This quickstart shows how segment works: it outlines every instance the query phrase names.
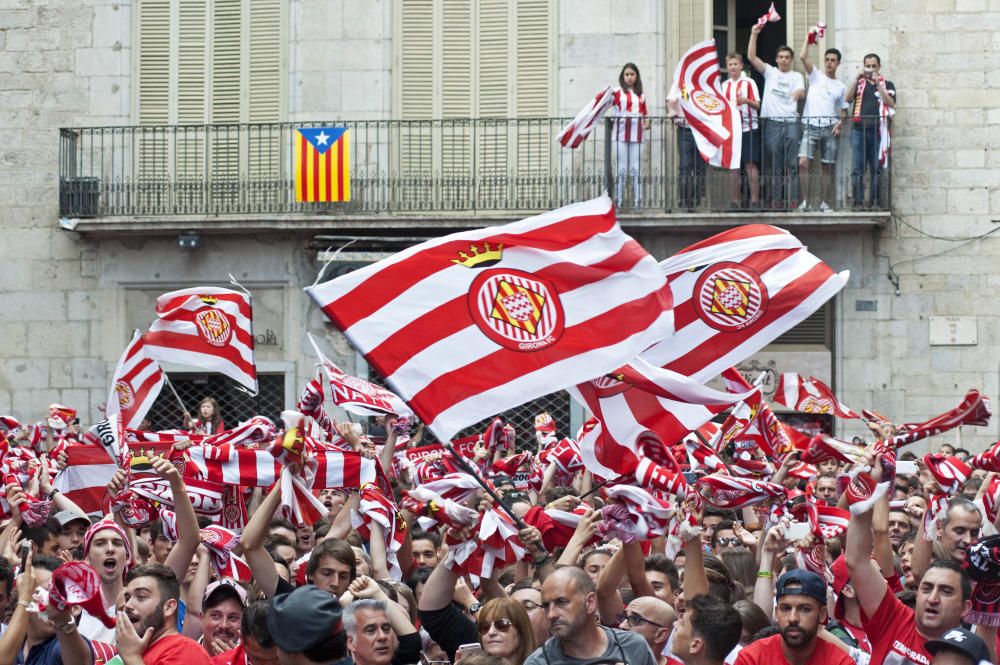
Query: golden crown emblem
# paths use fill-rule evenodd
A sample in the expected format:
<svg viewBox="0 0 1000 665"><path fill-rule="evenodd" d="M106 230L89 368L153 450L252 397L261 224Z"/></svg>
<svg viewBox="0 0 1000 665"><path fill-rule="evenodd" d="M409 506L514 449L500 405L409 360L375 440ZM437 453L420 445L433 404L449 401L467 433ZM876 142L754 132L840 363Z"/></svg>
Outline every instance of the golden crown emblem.
<svg viewBox="0 0 1000 665"><path fill-rule="evenodd" d="M458 251L458 258L450 260L454 263L470 268L493 265L497 263L502 259L503 243L492 247L488 241L484 241L481 247L474 244L470 244L468 252L462 251Z"/></svg>
<svg viewBox="0 0 1000 665"><path fill-rule="evenodd" d="M210 295L198 295L199 299L206 305L214 305L218 302L218 298Z"/></svg>

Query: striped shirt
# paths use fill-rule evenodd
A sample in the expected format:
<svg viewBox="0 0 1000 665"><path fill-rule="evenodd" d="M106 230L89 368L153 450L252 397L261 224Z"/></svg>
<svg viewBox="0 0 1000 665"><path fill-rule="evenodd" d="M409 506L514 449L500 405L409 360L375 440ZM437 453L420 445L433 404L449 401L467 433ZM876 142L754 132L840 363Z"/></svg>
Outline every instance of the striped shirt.
<svg viewBox="0 0 1000 665"><path fill-rule="evenodd" d="M617 117L615 123L614 139L620 142L641 143L643 139L643 126L642 119L648 115L647 108L644 96L631 91L616 87L613 94L612 106Z"/></svg>
<svg viewBox="0 0 1000 665"><path fill-rule="evenodd" d="M760 98L756 82L746 75L742 75L738 80L727 79L722 82L722 92L731 104L736 104L739 97L744 97L748 100L759 102ZM742 128L743 133L758 129L758 111L747 103L739 105Z"/></svg>

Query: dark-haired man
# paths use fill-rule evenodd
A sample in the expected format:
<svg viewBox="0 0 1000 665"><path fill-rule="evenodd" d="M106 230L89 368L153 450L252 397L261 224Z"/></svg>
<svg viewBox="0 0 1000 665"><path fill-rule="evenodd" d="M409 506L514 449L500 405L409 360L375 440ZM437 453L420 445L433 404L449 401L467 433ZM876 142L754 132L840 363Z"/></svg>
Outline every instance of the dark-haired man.
<svg viewBox="0 0 1000 665"><path fill-rule="evenodd" d="M413 565L416 567L433 568L439 564L442 558L441 537L439 533L435 532L417 532L412 535L412 546L411 551L413 559Z"/></svg>
<svg viewBox="0 0 1000 665"><path fill-rule="evenodd" d="M721 665L728 655L739 642L742 630L742 621L739 614L733 606L714 596L706 594L699 594L688 600L683 618L675 624L672 642L672 654L686 665Z"/></svg>
<svg viewBox="0 0 1000 665"><path fill-rule="evenodd" d="M794 663L800 665L853 665L853 661L845 650L834 644L819 637L819 633L827 619L827 589L825 581L816 573L794 568L780 577L775 588L776 603L773 616L781 633L757 641L742 649L735 661L736 665L772 665L784 663Z"/></svg>
<svg viewBox="0 0 1000 665"><path fill-rule="evenodd" d="M769 65L757 56L757 43L761 29L761 25L753 25L748 48L748 58L752 66L764 76L765 82L760 115L763 126L763 171L770 190L771 207L777 209L787 209L789 203L798 202L798 188L796 162L798 144L798 102L805 97L805 84L802 75L792 69L793 51L788 45L779 46L776 55L776 67Z"/></svg>
<svg viewBox="0 0 1000 665"><path fill-rule="evenodd" d="M837 145L841 130L841 116L848 106L845 100L846 87L837 77L837 70L841 61L841 52L835 48L828 48L824 54L823 71L813 66L808 57L809 41L807 36L802 45L799 56L808 77L809 87L803 111L803 134L798 156L801 193L799 210L807 210L809 206L809 176L810 164L818 151L821 163L821 192L819 212L828 212L833 178L833 171L837 156Z"/></svg>
<svg viewBox="0 0 1000 665"><path fill-rule="evenodd" d="M883 131L888 136L888 114L896 105L896 90L894 84L880 75L880 57L874 53L868 53L863 60L863 66L847 88L845 99L850 106L853 102L851 143L852 149L852 190L855 209L864 206L864 190L863 183L866 170L870 172L870 204L876 207L879 203L879 180L883 169L880 152ZM954 447L944 443L952 450L948 455L954 454Z"/></svg>
<svg viewBox="0 0 1000 665"><path fill-rule="evenodd" d="M568 665L590 659L611 659L631 665L655 665L656 661L646 641L637 634L601 626L594 618L597 612L596 586L590 576L581 569L573 567L564 567L557 570L546 578L542 588L542 598L552 636L525 661L525 665Z"/></svg>
<svg viewBox="0 0 1000 665"><path fill-rule="evenodd" d="M159 663L183 663L187 665L210 665L209 657L203 648L195 641L177 633L177 614L180 597L180 585L174 571L164 565L155 563L138 566L129 572L124 593L125 603L124 610L119 612L115 632L117 647L125 665L155 665Z"/></svg>

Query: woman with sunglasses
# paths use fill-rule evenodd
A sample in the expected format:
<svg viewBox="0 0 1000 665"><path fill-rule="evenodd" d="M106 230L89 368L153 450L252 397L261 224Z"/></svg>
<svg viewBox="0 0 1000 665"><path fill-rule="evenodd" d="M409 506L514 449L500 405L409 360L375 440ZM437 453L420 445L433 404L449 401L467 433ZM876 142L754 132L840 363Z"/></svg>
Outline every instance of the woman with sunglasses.
<svg viewBox="0 0 1000 665"><path fill-rule="evenodd" d="M475 615L481 644L485 653L506 659L513 665L522 665L527 658L537 647L529 617L521 604L509 598L496 598L485 603Z"/></svg>

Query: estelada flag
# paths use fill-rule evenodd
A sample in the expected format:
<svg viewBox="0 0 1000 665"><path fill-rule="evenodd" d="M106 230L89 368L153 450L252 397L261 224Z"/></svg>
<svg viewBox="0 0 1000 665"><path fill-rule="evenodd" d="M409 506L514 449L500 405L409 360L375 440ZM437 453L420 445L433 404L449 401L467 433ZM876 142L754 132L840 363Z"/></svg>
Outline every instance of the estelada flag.
<svg viewBox="0 0 1000 665"><path fill-rule="evenodd" d="M304 127L297 129L294 136L295 148L294 154L295 188L297 202L343 202L350 201L350 155L349 132L345 127Z"/></svg>
<svg viewBox="0 0 1000 665"><path fill-rule="evenodd" d="M672 331L671 303L665 275L653 258L618 226L610 199L606 196L498 227L462 232L424 242L384 260L306 290L325 313L440 439L447 439L461 429L507 409L568 386L611 372Z"/></svg>

